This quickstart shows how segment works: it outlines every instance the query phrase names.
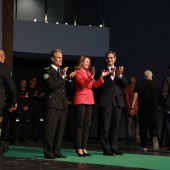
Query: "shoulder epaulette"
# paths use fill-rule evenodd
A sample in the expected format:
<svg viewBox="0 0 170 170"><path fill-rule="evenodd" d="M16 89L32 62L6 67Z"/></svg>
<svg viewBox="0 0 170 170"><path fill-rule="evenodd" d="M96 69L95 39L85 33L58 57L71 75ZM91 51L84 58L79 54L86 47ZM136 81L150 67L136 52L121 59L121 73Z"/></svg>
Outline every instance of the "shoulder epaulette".
<svg viewBox="0 0 170 170"><path fill-rule="evenodd" d="M45 67L47 68L43 68L45 69L49 69L49 67Z"/></svg>

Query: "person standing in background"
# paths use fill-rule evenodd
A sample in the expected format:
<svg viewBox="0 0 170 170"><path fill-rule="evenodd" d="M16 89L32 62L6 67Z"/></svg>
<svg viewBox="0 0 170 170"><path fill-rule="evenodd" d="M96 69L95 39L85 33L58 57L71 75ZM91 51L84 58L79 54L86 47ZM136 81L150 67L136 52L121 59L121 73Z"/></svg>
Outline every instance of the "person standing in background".
<svg viewBox="0 0 170 170"><path fill-rule="evenodd" d="M30 83L28 88L29 94L31 98L31 102L29 108L29 122L30 128L31 132L30 130L33 139L31 139L35 142L39 142L40 138L40 115L41 109L42 97L44 96L44 92L41 91L37 86L37 81L36 76L35 78L34 76L30 78Z"/></svg>
<svg viewBox="0 0 170 170"><path fill-rule="evenodd" d="M20 142L26 143L28 142L29 134L29 108L31 100L30 95L28 90L26 81L25 79L21 79L19 83L19 87L17 91L18 95L18 107L16 111L17 113L17 121L18 119L17 126L17 138L22 141Z"/></svg>
<svg viewBox="0 0 170 170"><path fill-rule="evenodd" d="M139 130L139 126L138 113L137 115L138 111L138 103L137 99L134 107L134 112L137 113L133 116L131 116L131 108L133 95L136 83L136 81L135 77L131 76L129 79L129 85L124 88L123 91L125 97L126 107L124 110L125 112L126 128L127 135L128 139L127 145L130 146L132 143L132 124L134 121L135 125L135 133L136 143L139 144L140 144Z"/></svg>
<svg viewBox="0 0 170 170"><path fill-rule="evenodd" d="M167 148L166 152L170 152L170 66L168 66L167 72L167 76L165 78L162 83L161 92L160 105L161 103L164 115L164 119L166 130L167 140L167 144L168 148Z"/></svg>
<svg viewBox="0 0 170 170"><path fill-rule="evenodd" d="M10 96L7 93L6 95L5 104L3 112L2 127L1 136L1 140L4 141L7 139L8 139L9 143L14 143L12 144L16 143L16 111L15 111L12 103L11 100ZM9 126L9 133L7 133L8 128Z"/></svg>
<svg viewBox="0 0 170 170"><path fill-rule="evenodd" d="M140 146L141 146L140 150L143 151L147 151L147 130L149 126L150 133L152 140L153 146L153 150L157 150L159 149L158 136L158 115L159 111L158 104L159 99L160 91L159 87L152 81L153 75L151 71L150 70L146 70L144 73L144 78L143 82L137 84L135 88L133 97L132 101L131 110L131 116L133 116L137 113L134 110L135 105L137 98L138 100L138 107L139 121L139 125L140 141L141 139Z"/></svg>
<svg viewBox="0 0 170 170"><path fill-rule="evenodd" d="M5 58L5 54L3 50L1 48L0 51L0 95L0 116L3 116L4 104L5 96L7 91L10 97L11 105L13 111L16 110L17 106L17 94L15 84L13 79L12 76L11 72L9 68L5 63L4 65ZM0 153L1 157L4 153L4 152L8 151L9 147L5 146L5 142L0 140Z"/></svg>

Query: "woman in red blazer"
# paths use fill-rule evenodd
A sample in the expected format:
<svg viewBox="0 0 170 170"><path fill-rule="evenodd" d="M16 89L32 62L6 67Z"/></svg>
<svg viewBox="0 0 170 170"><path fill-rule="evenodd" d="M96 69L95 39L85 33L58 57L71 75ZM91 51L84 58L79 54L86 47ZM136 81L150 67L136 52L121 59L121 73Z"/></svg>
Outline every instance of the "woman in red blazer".
<svg viewBox="0 0 170 170"><path fill-rule="evenodd" d="M77 65L75 67L76 70L74 79L76 90L73 101L73 105L75 105L76 117L76 133L75 138L76 136L75 143L76 151L79 157L80 156L92 156L86 151L89 132L91 122L92 112L92 111L94 103L94 98L92 88L96 88L105 82L104 81L103 76L110 74L106 71L103 71L101 75L97 81L94 79L95 70L93 66L90 73L91 63L90 57L86 56L81 56L78 61Z"/></svg>

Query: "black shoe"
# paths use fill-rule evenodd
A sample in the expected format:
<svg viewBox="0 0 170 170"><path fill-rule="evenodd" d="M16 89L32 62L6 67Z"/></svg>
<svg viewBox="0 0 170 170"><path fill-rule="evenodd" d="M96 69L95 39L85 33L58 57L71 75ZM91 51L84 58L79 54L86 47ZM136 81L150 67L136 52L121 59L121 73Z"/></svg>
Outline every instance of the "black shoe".
<svg viewBox="0 0 170 170"><path fill-rule="evenodd" d="M88 153L84 153L83 151L83 155L86 156L90 156L92 155Z"/></svg>
<svg viewBox="0 0 170 170"><path fill-rule="evenodd" d="M110 151L103 151L103 155L110 156L114 156L115 154Z"/></svg>
<svg viewBox="0 0 170 170"><path fill-rule="evenodd" d="M112 153L114 153L116 155L123 155L123 153L122 152L118 150L112 149Z"/></svg>
<svg viewBox="0 0 170 170"><path fill-rule="evenodd" d="M0 141L0 155L3 156L3 154L9 150L9 147L5 145L5 142L4 141Z"/></svg>
<svg viewBox="0 0 170 170"><path fill-rule="evenodd" d="M54 156L57 158L66 158L67 156L62 155L59 151L58 153L54 153Z"/></svg>
<svg viewBox="0 0 170 170"><path fill-rule="evenodd" d="M7 146L5 146L4 151L4 153L8 151L9 149L9 147Z"/></svg>
<svg viewBox="0 0 170 170"><path fill-rule="evenodd" d="M2 157L4 153L8 152L9 148L8 146L4 146L2 149L2 152L0 154Z"/></svg>
<svg viewBox="0 0 170 170"><path fill-rule="evenodd" d="M78 150L76 150L77 155L80 157L85 157L85 155L83 154L78 153Z"/></svg>
<svg viewBox="0 0 170 170"><path fill-rule="evenodd" d="M55 156L51 153L47 153L49 154L45 153L47 154L44 153L44 157L46 159L55 159Z"/></svg>

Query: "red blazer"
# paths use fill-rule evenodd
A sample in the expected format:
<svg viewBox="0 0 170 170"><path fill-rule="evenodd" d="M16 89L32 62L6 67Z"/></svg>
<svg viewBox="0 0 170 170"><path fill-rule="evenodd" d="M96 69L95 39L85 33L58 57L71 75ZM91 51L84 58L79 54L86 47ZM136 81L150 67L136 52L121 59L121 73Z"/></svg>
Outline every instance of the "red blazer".
<svg viewBox="0 0 170 170"><path fill-rule="evenodd" d="M92 76L92 75L90 71L87 71L85 74L84 70L80 69L81 70L76 70L76 74L74 78L75 82L76 90L73 102L74 105L81 104L86 104L90 105L95 103L94 101L93 90L92 92L92 87L96 88L102 84L104 83L104 79L103 81L100 77L96 82Z"/></svg>

